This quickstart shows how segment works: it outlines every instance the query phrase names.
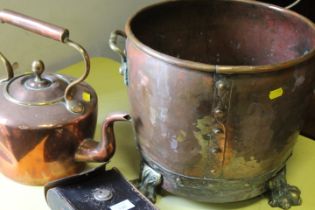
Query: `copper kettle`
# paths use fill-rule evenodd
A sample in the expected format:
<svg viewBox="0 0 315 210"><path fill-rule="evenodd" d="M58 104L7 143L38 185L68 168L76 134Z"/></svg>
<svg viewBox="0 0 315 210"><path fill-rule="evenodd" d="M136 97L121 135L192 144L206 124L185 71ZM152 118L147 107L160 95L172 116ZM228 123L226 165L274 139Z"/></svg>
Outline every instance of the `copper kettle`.
<svg viewBox="0 0 315 210"><path fill-rule="evenodd" d="M1 23L8 23L58 41L74 48L82 54L85 64L85 73L78 79L63 75L44 73L44 62L35 60L32 65L32 73L18 76L14 76L11 64L2 54L0 56L5 65L7 73L7 79L1 80L0 86L0 171L9 178L26 184L41 185L49 181L79 172L85 167L84 161L93 161L104 162L109 160L115 151L115 146L113 130L113 123L117 121L128 120L129 116L125 114L115 114L107 117L103 125L103 139L99 143L92 140L96 126L97 114L97 96L94 90L87 83L83 82L90 72L90 63L88 54L80 45L70 40L68 30L9 10L1 10L0 15Z"/></svg>

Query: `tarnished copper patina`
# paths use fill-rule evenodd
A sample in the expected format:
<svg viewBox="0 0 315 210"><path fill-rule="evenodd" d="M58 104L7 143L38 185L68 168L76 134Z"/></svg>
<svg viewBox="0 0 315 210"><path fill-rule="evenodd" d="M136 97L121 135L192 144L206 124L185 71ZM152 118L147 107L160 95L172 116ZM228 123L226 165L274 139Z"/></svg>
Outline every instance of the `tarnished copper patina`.
<svg viewBox="0 0 315 210"><path fill-rule="evenodd" d="M90 63L88 54L81 46L70 40L68 30L7 10L1 10L0 15L1 22L11 24L67 44L80 52L85 62L85 73L78 79L63 75L44 73L44 62L35 60L32 65L33 73L21 75L15 77L10 62L0 53L0 57L4 64L7 71L7 78L0 81L0 172L10 178L26 184L41 185L49 181L73 174L82 170L85 165L84 161L96 161L105 162L111 158L115 150L115 142L113 130L114 121L129 120L128 114L114 114L106 118L103 127L103 138L99 143L92 140L96 126L97 114L97 96L93 88L83 81L88 75L90 70Z"/></svg>
<svg viewBox="0 0 315 210"><path fill-rule="evenodd" d="M282 1L274 0L260 0L258 1L275 4L283 7L288 5L292 5L293 7L292 9L297 12L308 18L312 21L315 22L315 13L313 12L315 7L315 1L311 0L286 0ZM308 109L306 118L305 122L301 131L301 134L311 138L315 140L315 113L314 109L315 105L315 90Z"/></svg>
<svg viewBox="0 0 315 210"><path fill-rule="evenodd" d="M315 76L315 27L309 20L289 10L257 2L239 0L233 1L200 1L184 0L165 2L145 8L130 19L125 27L126 35L121 31L113 32L110 41L111 48L122 56L121 72L124 73L132 109L132 114L139 147L145 164L143 168L142 178L149 178L141 183L150 188L158 184L159 176L150 171L149 167L162 176L162 187L167 191L199 201L216 202L229 202L247 199L258 195L269 189L273 192L270 204L284 208L300 202L298 189L285 183L284 169L302 125L314 84ZM116 47L117 36L127 37L125 52Z"/></svg>

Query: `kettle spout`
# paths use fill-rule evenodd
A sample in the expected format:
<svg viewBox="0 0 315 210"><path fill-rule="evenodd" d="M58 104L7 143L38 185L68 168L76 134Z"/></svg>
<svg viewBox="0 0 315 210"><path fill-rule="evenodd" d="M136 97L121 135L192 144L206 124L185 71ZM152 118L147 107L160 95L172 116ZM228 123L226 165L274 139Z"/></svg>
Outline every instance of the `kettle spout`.
<svg viewBox="0 0 315 210"><path fill-rule="evenodd" d="M103 123L102 128L102 138L100 142L90 139L86 139L82 141L77 150L75 155L75 159L78 161L104 162L105 162L109 161L114 154L115 152L116 147L114 131L114 123L118 121L127 121L131 119L131 118L128 114L124 113L115 113L108 116Z"/></svg>

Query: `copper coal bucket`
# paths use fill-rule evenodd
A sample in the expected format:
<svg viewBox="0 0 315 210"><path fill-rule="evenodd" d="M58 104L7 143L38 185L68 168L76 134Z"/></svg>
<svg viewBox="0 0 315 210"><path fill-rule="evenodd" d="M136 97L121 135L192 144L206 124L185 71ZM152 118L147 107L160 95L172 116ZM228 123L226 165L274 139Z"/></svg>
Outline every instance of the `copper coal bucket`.
<svg viewBox="0 0 315 210"><path fill-rule="evenodd" d="M315 28L309 20L289 10L263 3L239 0L205 1L182 0L165 2L148 7L140 11L128 21L124 32L120 31L113 32L110 39L110 47L120 54L122 59L121 72L124 76L128 90L138 145L143 159L141 188L154 201L154 188L160 184L166 190L172 193L199 201L216 202L232 202L251 198L268 190L272 191L270 205L286 208L293 204L300 204L299 196L300 192L297 188L287 184L285 178L285 165L290 156L303 122L314 84ZM116 45L119 37L126 38L126 49L122 50Z"/></svg>

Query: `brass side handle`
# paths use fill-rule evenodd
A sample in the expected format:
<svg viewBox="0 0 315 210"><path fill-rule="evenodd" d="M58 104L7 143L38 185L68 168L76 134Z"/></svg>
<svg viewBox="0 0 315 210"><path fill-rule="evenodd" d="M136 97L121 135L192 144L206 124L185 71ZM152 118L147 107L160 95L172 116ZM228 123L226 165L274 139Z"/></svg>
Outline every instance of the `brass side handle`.
<svg viewBox="0 0 315 210"><path fill-rule="evenodd" d="M124 113L116 113L109 115L104 121L102 127L102 138L100 142L94 141L96 140L87 139L83 140L79 146L75 154L75 160L80 161L84 161L84 162L88 161L93 162L105 162L109 161L112 156L114 155L116 148L116 144L114 132L114 123L118 121L127 121L131 119L131 118L128 114Z"/></svg>
<svg viewBox="0 0 315 210"><path fill-rule="evenodd" d="M301 2L301 0L296 0L289 5L284 8L288 9L291 9L292 8Z"/></svg>
<svg viewBox="0 0 315 210"><path fill-rule="evenodd" d="M127 37L125 33L126 32L124 32L120 30L115 30L117 31L113 31L110 35L109 44L110 48L120 56L121 60L121 65L119 70L120 74L124 76L124 81L125 85L128 85L128 73L127 62L127 58L125 50L120 49L117 44L118 40L119 37L123 38L125 41Z"/></svg>
<svg viewBox="0 0 315 210"><path fill-rule="evenodd" d="M126 32L124 32L120 30L115 30L117 31L114 31L110 34L109 45L112 50L117 53L118 53L121 58L121 61L124 62L127 60L126 57L125 51L119 48L117 45L118 40L119 36L123 38L124 39L128 38L127 37L125 33Z"/></svg>

